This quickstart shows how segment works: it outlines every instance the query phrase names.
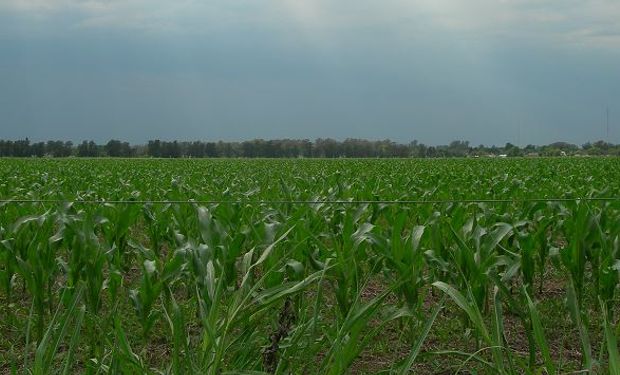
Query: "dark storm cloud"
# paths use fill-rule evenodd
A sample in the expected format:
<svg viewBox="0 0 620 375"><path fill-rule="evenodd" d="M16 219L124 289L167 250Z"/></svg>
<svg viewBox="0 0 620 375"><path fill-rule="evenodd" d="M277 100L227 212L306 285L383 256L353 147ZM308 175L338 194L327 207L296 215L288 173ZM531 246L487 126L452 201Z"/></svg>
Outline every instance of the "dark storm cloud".
<svg viewBox="0 0 620 375"><path fill-rule="evenodd" d="M0 4L0 138L63 139L104 141L114 137L142 143L148 139L234 139L294 137L335 137L390 138L405 142L415 138L427 143L446 143L456 138L484 144L521 143L543 143L561 140L580 143L605 137L604 110L607 105L620 118L619 93L620 38L615 20L620 16L620 7L612 1L571 2L572 7L561 1L519 2L475 0L466 7L455 1L325 1L223 2L184 2L32 0ZM620 131L612 123L612 141L620 142Z"/></svg>

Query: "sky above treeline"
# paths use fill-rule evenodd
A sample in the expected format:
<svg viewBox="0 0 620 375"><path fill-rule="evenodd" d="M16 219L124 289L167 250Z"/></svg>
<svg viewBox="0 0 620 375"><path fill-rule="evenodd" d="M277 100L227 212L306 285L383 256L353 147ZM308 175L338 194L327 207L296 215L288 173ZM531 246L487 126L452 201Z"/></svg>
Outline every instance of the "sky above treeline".
<svg viewBox="0 0 620 375"><path fill-rule="evenodd" d="M561 140L578 144L602 139L620 144L620 0L611 0L217 0L0 0L0 138L42 140L52 139L105 141L115 138L141 144L150 139L209 140L233 140L318 137L384 139L406 142L416 139L427 144L445 144L458 138L475 144L543 144ZM606 107L610 114L610 131L607 137Z"/></svg>

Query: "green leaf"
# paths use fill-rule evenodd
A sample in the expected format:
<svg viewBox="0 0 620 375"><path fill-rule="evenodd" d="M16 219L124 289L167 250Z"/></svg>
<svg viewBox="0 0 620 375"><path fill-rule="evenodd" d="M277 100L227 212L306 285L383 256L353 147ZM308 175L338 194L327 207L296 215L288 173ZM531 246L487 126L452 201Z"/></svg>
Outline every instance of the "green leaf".
<svg viewBox="0 0 620 375"><path fill-rule="evenodd" d="M444 306L445 301L445 297L438 302L430 315L426 320L422 329L418 336L414 345L411 351L407 357L404 363L398 372L401 375L403 375L410 372L411 367L414 363L416 358L420 351L424 342L430 331L440 311Z"/></svg>
<svg viewBox="0 0 620 375"><path fill-rule="evenodd" d="M534 333L534 338L540 350L546 367L547 373L552 374L556 374L556 369L555 365L552 360L550 351L541 322L538 312L534 304L524 288L523 291L526 297L531 320L532 326Z"/></svg>

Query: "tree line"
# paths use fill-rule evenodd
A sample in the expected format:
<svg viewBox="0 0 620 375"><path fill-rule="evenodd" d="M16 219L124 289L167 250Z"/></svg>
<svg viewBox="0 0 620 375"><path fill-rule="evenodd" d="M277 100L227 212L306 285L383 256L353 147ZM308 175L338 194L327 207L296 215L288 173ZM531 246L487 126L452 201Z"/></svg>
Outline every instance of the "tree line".
<svg viewBox="0 0 620 375"><path fill-rule="evenodd" d="M104 144L97 144L92 140L74 144L70 141L52 140L45 142L32 142L27 138L18 140L0 140L0 157L143 157L166 158L293 158L339 158L343 157L364 158L392 158L479 157L492 156L503 157L536 156L607 155L620 156L620 145L599 141L579 146L564 142L557 142L542 146L532 145L521 147L508 143L503 146L471 146L468 141L456 140L446 145L430 146L414 140L407 144L386 140L368 140L351 138L341 141L328 138L319 138L313 141L306 139L281 139L269 140L257 139L240 142L167 141L151 140L142 145L132 145L127 142L113 139Z"/></svg>

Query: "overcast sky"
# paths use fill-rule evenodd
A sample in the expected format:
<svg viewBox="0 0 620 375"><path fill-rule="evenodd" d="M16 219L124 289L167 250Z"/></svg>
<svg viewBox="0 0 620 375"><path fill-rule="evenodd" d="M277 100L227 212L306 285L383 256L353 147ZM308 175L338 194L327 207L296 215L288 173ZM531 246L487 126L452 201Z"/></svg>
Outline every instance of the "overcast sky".
<svg viewBox="0 0 620 375"><path fill-rule="evenodd" d="M606 138L605 107L610 107L610 141L620 144L620 0L607 0L97 0L0 0L0 138L61 139L106 141L113 137L139 144L149 139L210 140L240 140L258 138L361 138L445 144L455 139L469 140L473 144L541 144L561 140L579 144Z"/></svg>

